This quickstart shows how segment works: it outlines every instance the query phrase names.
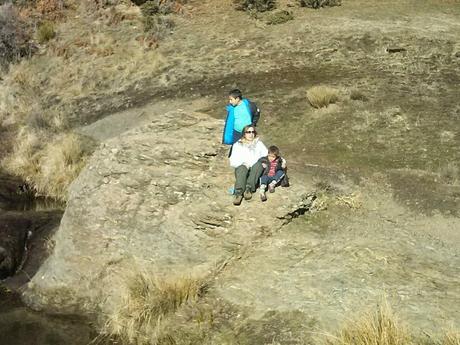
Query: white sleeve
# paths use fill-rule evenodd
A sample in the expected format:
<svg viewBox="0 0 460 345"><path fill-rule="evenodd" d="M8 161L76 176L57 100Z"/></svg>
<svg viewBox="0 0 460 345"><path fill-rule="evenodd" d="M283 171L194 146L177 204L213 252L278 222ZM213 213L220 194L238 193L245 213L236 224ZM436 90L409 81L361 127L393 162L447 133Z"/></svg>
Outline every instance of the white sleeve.
<svg viewBox="0 0 460 345"><path fill-rule="evenodd" d="M243 164L245 155L244 152L243 148L238 142L234 144L232 148L232 152L230 158L229 157L231 167L236 168Z"/></svg>
<svg viewBox="0 0 460 345"><path fill-rule="evenodd" d="M268 150L265 145L264 145L262 141L258 141L257 146L258 144L258 151L257 149L258 154L258 158L256 159L259 159L268 155Z"/></svg>

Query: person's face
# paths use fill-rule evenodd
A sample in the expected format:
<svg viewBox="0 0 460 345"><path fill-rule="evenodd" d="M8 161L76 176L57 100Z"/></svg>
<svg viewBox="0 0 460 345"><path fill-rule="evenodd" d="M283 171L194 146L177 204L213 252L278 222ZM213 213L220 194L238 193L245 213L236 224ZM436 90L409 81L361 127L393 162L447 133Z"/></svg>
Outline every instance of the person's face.
<svg viewBox="0 0 460 345"><path fill-rule="evenodd" d="M229 104L231 104L233 106L237 106L239 104L240 100L239 98L234 98L236 97L229 96Z"/></svg>
<svg viewBox="0 0 460 345"><path fill-rule="evenodd" d="M253 140L255 136L255 129L253 127L248 127L245 131L244 133L244 137L248 140Z"/></svg>
<svg viewBox="0 0 460 345"><path fill-rule="evenodd" d="M268 156L269 161L274 161L277 157L275 154L271 153L269 153Z"/></svg>

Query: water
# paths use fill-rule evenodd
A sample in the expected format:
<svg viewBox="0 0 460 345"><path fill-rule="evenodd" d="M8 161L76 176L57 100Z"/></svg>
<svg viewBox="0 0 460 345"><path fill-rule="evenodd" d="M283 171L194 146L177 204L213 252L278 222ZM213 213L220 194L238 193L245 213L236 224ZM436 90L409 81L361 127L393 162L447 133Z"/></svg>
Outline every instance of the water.
<svg viewBox="0 0 460 345"><path fill-rule="evenodd" d="M28 238L23 262L19 267L15 275L0 281L0 345L85 345L90 343L97 335L89 321L79 316L52 316L31 310L21 302L19 291L30 279L35 273L47 255L46 243L58 226L63 213L64 204L50 199L32 197L30 192L20 193L21 182L4 174L0 173L0 214L1 226L20 232L29 232L33 234ZM0 232L0 236L6 236L14 232L8 231Z"/></svg>

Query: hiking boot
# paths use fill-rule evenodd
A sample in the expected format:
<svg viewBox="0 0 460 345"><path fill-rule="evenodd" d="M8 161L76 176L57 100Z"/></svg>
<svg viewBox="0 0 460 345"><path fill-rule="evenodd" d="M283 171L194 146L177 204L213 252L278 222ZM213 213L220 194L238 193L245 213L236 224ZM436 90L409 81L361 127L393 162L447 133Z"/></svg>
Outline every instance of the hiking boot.
<svg viewBox="0 0 460 345"><path fill-rule="evenodd" d="M242 195L235 195L233 199L233 203L235 206L239 206L241 204L243 197Z"/></svg>
<svg viewBox="0 0 460 345"><path fill-rule="evenodd" d="M267 201L267 197L265 191L262 192L261 190L260 194L260 198L262 202L263 202Z"/></svg>
<svg viewBox="0 0 460 345"><path fill-rule="evenodd" d="M272 182L268 185L268 190L270 193L274 193L275 191L276 182L274 181Z"/></svg>
<svg viewBox="0 0 460 345"><path fill-rule="evenodd" d="M244 199L246 200L250 200L252 198L252 194L249 188L247 188L244 193Z"/></svg>

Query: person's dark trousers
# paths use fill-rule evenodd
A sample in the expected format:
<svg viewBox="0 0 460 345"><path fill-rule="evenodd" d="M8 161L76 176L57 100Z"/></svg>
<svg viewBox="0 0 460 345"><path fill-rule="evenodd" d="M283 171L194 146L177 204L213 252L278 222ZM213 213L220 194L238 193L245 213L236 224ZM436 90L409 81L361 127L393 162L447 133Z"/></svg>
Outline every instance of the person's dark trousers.
<svg viewBox="0 0 460 345"><path fill-rule="evenodd" d="M243 165L240 166L235 169L235 187L234 187L236 195L242 195L244 192L247 186L253 194L256 190L258 181L263 172L264 168L260 162L256 162L250 169Z"/></svg>
<svg viewBox="0 0 460 345"><path fill-rule="evenodd" d="M260 177L260 184L264 184L267 185L271 183L272 181L276 181L277 184L281 181L285 174L284 171L280 170L278 170L274 176L272 176L264 175Z"/></svg>

